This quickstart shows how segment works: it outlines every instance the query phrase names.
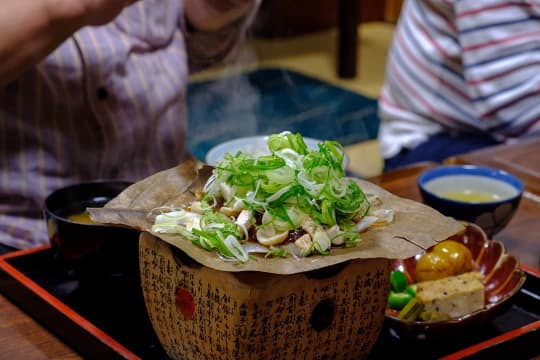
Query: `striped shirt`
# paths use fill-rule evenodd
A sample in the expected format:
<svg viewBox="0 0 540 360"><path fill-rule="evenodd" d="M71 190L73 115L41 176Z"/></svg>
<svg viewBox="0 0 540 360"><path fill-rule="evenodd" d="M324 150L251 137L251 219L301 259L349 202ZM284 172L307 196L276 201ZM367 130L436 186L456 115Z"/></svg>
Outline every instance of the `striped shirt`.
<svg viewBox="0 0 540 360"><path fill-rule="evenodd" d="M402 148L413 148L434 134L444 131L486 132L501 142L510 142L522 137L540 134L540 0L503 1L499 0L407 0L404 5L387 60L386 78L379 103L379 110L382 120L379 136L382 157L389 158L399 153Z"/></svg>
<svg viewBox="0 0 540 360"><path fill-rule="evenodd" d="M82 28L62 44L35 68L0 90L0 243L18 248L27 248L48 242L47 231L42 216L42 205L45 197L54 190L70 184L89 180L114 178L135 181L163 169L174 166L185 157L186 111L185 98L189 72L212 64L222 59L237 44L248 25L252 15L215 33L190 33L184 30L184 0L146 0L137 2L125 9L113 22L103 26Z"/></svg>

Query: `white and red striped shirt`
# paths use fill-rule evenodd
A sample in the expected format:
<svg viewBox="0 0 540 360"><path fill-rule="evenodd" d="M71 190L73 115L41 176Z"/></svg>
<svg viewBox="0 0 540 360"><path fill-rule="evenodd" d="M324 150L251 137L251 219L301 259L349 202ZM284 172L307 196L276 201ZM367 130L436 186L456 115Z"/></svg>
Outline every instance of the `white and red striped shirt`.
<svg viewBox="0 0 540 360"><path fill-rule="evenodd" d="M379 111L382 120L379 135L382 157L389 158L399 153L402 148L413 148L431 135L444 131L467 131L488 133L498 140L507 142L526 136L540 134L540 0L503 1L499 0L407 0L404 5L387 60L386 78L379 103Z"/></svg>
<svg viewBox="0 0 540 360"><path fill-rule="evenodd" d="M185 97L189 72L221 60L237 44L254 14L215 33L186 33L184 23L184 0L145 0L136 2L127 8L111 23L104 26L83 28L68 39L35 68L0 90L0 243L18 248L27 248L48 242L47 233L42 214L42 204L46 195L58 188L86 180L115 178L135 181L163 169L176 165L185 155L186 114Z"/></svg>

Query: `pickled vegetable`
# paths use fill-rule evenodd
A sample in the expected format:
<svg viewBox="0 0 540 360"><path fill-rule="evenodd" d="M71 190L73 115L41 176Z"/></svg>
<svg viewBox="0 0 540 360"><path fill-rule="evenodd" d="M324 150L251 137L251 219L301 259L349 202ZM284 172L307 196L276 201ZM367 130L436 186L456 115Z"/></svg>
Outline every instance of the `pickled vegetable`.
<svg viewBox="0 0 540 360"><path fill-rule="evenodd" d="M405 292L409 294L413 297L416 297L417 287L417 283L415 283L410 285L405 288Z"/></svg>
<svg viewBox="0 0 540 360"><path fill-rule="evenodd" d="M454 268L452 263L450 259L447 255L443 254L433 251L432 251L422 255L416 264L416 270L417 274L416 279L418 282L430 280L436 280L445 277L453 275Z"/></svg>
<svg viewBox="0 0 540 360"><path fill-rule="evenodd" d="M458 242L450 240L446 240L436 245L433 249L433 251L442 254L444 254L449 257L453 267L453 275L458 275L463 273L468 272L473 270L473 266L472 255L469 249L464 245Z"/></svg>
<svg viewBox="0 0 540 360"><path fill-rule="evenodd" d="M395 292L403 292L407 286L407 278L405 274L403 272L399 271L393 271L391 274L390 279L391 289Z"/></svg>
<svg viewBox="0 0 540 360"><path fill-rule="evenodd" d="M404 308L412 298L413 297L409 294L405 292L398 292L390 291L390 294L388 300L388 305L393 309L400 310Z"/></svg>
<svg viewBox="0 0 540 360"><path fill-rule="evenodd" d="M412 298L403 309L402 309L398 315L399 318L406 320L416 320L416 319L423 310L424 309L424 305L419 302L416 298Z"/></svg>
<svg viewBox="0 0 540 360"><path fill-rule="evenodd" d="M449 276L458 275L467 272L472 271L474 266L470 250L464 245L458 242L450 240L446 240L436 245L435 245L431 251L426 253L417 261L416 266L417 276L416 281L437 280Z"/></svg>

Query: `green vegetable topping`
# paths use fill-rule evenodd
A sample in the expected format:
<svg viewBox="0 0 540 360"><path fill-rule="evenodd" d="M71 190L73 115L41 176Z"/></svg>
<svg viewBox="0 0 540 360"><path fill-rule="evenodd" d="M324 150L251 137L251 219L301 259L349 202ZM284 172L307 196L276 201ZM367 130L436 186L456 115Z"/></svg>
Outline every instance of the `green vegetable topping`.
<svg viewBox="0 0 540 360"><path fill-rule="evenodd" d="M207 184L203 200L209 203L220 197L220 184L225 183L232 187L234 196L240 198L246 207L261 212L267 211L287 222L291 220L281 208L295 206L322 225L333 225L365 214L369 209L369 204L363 192L354 180L346 178L342 164L343 158L343 147L335 141L325 141L319 144L319 151L308 150L301 135L285 132L280 134L271 135L268 140L268 147L272 154L253 159L248 154L240 152L235 155L226 154L221 162L217 164L213 178Z"/></svg>
<svg viewBox="0 0 540 360"><path fill-rule="evenodd" d="M322 141L316 150L309 149L300 134L283 132L269 136L267 143L270 155L255 157L241 151L235 154L227 153L217 165L204 187L202 198L184 209L162 214L157 217L152 231L159 233L171 233L180 234L198 246L210 251L216 250L224 259L244 262L250 259L248 252L264 253L266 257L307 256L315 253L327 255L332 246L354 247L360 240L360 221L370 211L370 204L357 182L345 176L343 165L344 148L336 141ZM406 287L406 282L397 289L402 292ZM381 224L389 220L382 219Z"/></svg>
<svg viewBox="0 0 540 360"><path fill-rule="evenodd" d="M391 289L395 292L404 292L407 286L407 278L405 274L403 272L399 271L393 271L391 274L390 279Z"/></svg>
<svg viewBox="0 0 540 360"><path fill-rule="evenodd" d="M267 253L266 253L265 257L285 257L287 256L287 252L285 249L281 248L271 247Z"/></svg>

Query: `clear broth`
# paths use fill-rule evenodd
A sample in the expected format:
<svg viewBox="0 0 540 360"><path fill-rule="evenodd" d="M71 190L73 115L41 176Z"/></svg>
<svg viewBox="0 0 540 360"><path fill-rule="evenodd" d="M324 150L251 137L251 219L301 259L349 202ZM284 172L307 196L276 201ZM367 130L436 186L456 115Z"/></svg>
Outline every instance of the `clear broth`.
<svg viewBox="0 0 540 360"><path fill-rule="evenodd" d="M456 200L461 201L474 203L485 202L491 202L500 200L500 197L496 194L486 192L472 191L448 191L441 193L441 196L452 200Z"/></svg>
<svg viewBox="0 0 540 360"><path fill-rule="evenodd" d="M83 212L72 214L67 217L68 220L74 222L85 224L98 224L92 220L91 219L88 212L87 211L83 211Z"/></svg>

